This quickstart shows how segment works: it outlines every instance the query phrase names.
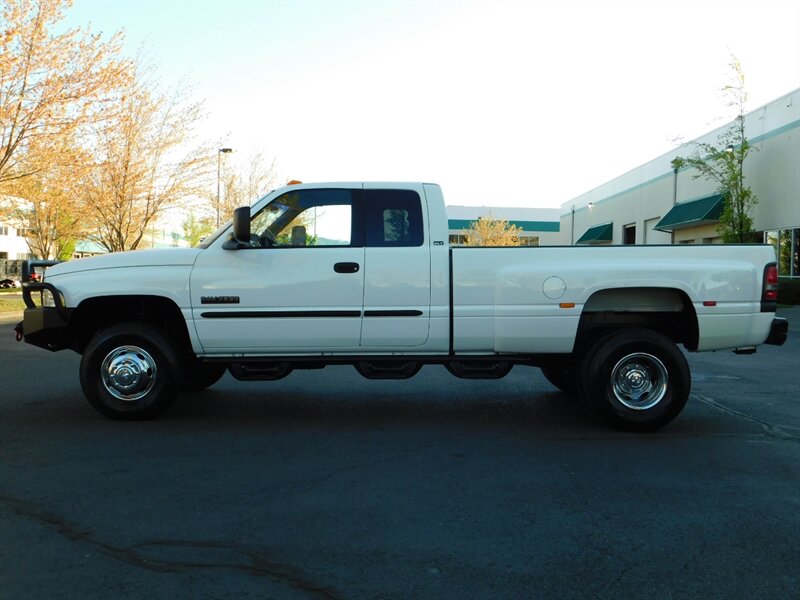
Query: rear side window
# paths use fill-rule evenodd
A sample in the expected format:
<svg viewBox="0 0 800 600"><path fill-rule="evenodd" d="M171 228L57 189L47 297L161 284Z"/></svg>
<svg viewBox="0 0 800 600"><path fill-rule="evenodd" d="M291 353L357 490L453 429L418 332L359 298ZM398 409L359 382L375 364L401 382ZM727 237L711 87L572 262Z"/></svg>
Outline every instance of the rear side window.
<svg viewBox="0 0 800 600"><path fill-rule="evenodd" d="M410 190L365 190L366 235L367 245L373 247L398 247L421 246L424 240L421 202L418 194Z"/></svg>

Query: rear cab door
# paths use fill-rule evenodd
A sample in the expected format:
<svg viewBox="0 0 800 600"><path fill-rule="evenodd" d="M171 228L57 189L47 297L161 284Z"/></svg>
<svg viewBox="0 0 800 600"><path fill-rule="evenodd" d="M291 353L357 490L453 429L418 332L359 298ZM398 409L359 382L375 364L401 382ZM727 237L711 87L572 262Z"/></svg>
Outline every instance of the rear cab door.
<svg viewBox="0 0 800 600"><path fill-rule="evenodd" d="M431 312L431 248L427 233L428 228L424 189L422 184L398 184L364 183L363 198L366 249L365 255L364 308L361 341L361 349L378 351L396 348L405 349L424 346L429 341Z"/></svg>

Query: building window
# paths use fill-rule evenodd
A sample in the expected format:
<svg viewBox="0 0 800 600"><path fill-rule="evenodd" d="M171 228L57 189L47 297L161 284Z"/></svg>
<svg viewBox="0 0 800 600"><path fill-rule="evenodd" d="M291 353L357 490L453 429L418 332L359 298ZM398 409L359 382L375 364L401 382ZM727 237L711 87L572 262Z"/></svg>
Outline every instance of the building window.
<svg viewBox="0 0 800 600"><path fill-rule="evenodd" d="M635 245L636 241L636 224L623 225L623 245Z"/></svg>
<svg viewBox="0 0 800 600"><path fill-rule="evenodd" d="M792 269L792 276L796 277L800 276L800 229L793 229L793 243L791 255Z"/></svg>
<svg viewBox="0 0 800 600"><path fill-rule="evenodd" d="M463 234L449 234L449 244L455 246L466 245L467 241L467 236Z"/></svg>
<svg viewBox="0 0 800 600"><path fill-rule="evenodd" d="M8 258L8 253L6 252L0 252L0 260L7 260Z"/></svg>
<svg viewBox="0 0 800 600"><path fill-rule="evenodd" d="M9 234L9 227L5 225L0 225L0 235L4 236L8 236Z"/></svg>
<svg viewBox="0 0 800 600"><path fill-rule="evenodd" d="M800 228L771 231L767 231L764 235L764 241L774 247L777 259L779 276L784 277L800 277Z"/></svg>
<svg viewBox="0 0 800 600"><path fill-rule="evenodd" d="M540 245L538 236L528 235L520 235L518 238L520 246L537 247Z"/></svg>

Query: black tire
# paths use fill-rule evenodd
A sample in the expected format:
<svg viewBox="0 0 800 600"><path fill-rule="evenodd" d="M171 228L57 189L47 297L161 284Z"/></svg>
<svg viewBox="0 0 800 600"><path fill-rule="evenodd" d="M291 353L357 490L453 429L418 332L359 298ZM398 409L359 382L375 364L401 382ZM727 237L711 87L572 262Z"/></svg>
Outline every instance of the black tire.
<svg viewBox="0 0 800 600"><path fill-rule="evenodd" d="M113 325L98 331L91 340L84 351L80 367L80 378L82 389L89 402L98 412L112 419L127 420L141 420L153 418L162 412L172 404L180 391L182 384L182 366L174 342L153 325L136 322L126 322Z"/></svg>
<svg viewBox="0 0 800 600"><path fill-rule="evenodd" d="M577 385L575 369L569 365L565 364L557 364L545 367L541 367L542 374L551 384L567 395L577 395Z"/></svg>
<svg viewBox="0 0 800 600"><path fill-rule="evenodd" d="M691 386L690 370L684 355L672 341L662 334L648 329L629 329L600 339L590 348L582 362L578 379L578 391L589 406L608 422L617 428L630 431L651 431L664 426L678 416L686 404Z"/></svg>
<svg viewBox="0 0 800 600"><path fill-rule="evenodd" d="M186 391L201 391L215 384L220 380L227 370L227 365L220 363L205 363L198 361L191 361L184 365L183 382L183 389Z"/></svg>

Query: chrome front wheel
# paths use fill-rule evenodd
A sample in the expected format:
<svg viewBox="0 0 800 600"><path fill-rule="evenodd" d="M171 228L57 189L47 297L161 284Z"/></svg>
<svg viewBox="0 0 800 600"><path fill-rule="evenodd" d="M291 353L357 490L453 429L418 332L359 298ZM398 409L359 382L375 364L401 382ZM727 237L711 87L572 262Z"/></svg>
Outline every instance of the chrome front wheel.
<svg viewBox="0 0 800 600"><path fill-rule="evenodd" d="M150 354L142 348L132 345L126 345L115 349L108 353L100 366L102 381L106 390L113 396L118 399L129 402L137 401L146 396L153 388L157 380L158 371L156 362Z"/></svg>
<svg viewBox="0 0 800 600"><path fill-rule="evenodd" d="M124 322L104 328L97 332L84 350L80 370L81 386L91 405L102 414L111 418L129 420L152 418L162 412L173 402L181 388L183 380L183 366L178 349L173 340L154 325L138 322Z"/></svg>

